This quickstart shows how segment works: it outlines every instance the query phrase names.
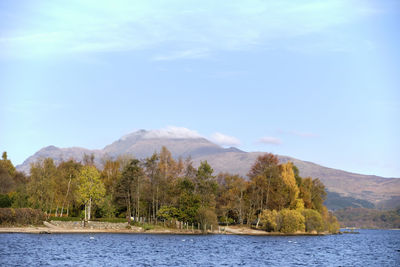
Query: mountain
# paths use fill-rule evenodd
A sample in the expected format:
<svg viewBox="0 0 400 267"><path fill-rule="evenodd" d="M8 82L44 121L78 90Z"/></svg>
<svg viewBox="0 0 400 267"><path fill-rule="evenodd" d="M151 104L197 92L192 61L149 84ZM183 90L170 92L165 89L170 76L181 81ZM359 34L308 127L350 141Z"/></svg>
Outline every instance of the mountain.
<svg viewBox="0 0 400 267"><path fill-rule="evenodd" d="M95 154L95 163L101 168L102 158L115 158L121 155L131 155L137 158L145 158L158 151L164 146L170 150L174 158L185 158L190 156L196 167L202 161L207 160L213 168L215 173L224 172L236 173L245 177L251 166L259 156L266 152L245 152L235 148L224 148L192 132L178 132L171 130L156 130L150 131L140 130L127 135L99 150L91 150L77 147L67 148L61 148L50 146L43 148L27 159L21 165L16 166L19 171L29 172L30 164L44 158L51 157L58 163L63 160L74 159L80 162L85 154ZM369 202L376 206L400 197L400 178L385 178L377 176L357 174L318 165L314 163L297 159L291 157L278 155L279 161L283 163L291 161L299 168L301 177L308 177L319 178L330 192L336 193L343 197L355 200L351 203L360 203ZM336 200L337 195L333 194Z"/></svg>

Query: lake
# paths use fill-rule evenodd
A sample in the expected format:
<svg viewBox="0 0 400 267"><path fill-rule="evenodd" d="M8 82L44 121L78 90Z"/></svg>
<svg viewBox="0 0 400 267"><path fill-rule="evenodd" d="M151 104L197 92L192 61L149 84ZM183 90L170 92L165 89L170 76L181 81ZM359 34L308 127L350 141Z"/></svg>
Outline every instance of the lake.
<svg viewBox="0 0 400 267"><path fill-rule="evenodd" d="M400 266L400 231L380 230L359 230L360 234L351 234L324 236L246 236L224 235L172 235L138 234L0 234L0 266L171 266L317 266Z"/></svg>

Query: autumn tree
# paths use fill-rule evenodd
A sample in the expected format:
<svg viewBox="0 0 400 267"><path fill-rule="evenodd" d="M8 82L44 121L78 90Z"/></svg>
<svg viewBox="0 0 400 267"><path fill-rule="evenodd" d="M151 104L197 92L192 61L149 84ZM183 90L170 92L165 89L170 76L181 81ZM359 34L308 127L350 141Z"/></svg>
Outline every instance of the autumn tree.
<svg viewBox="0 0 400 267"><path fill-rule="evenodd" d="M103 184L100 179L100 174L96 167L92 166L83 166L79 174L79 182L78 189L79 197L81 201L85 206L85 221L89 220L91 219L92 207L93 205L104 197L105 193L105 189Z"/></svg>
<svg viewBox="0 0 400 267"><path fill-rule="evenodd" d="M279 176L279 170L278 166L279 160L275 155L269 153L264 155L259 156L256 161L252 166L249 172L248 176L251 182L250 189L252 204L255 208L258 215L257 218L257 228L260 221L260 215L261 211L265 209L269 209L270 201L270 196L272 189L277 187Z"/></svg>
<svg viewBox="0 0 400 267"><path fill-rule="evenodd" d="M245 204L245 199L246 191L248 184L243 178L238 175L231 175L227 173L219 174L217 178L218 180L219 188L218 192L217 209L221 214L224 218L231 218L237 222L243 224Z"/></svg>

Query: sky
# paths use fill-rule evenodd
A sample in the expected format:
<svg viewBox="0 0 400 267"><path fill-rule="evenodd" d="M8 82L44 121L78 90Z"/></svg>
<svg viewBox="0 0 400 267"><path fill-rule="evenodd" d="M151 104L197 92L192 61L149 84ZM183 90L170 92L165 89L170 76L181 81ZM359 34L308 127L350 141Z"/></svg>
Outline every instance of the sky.
<svg viewBox="0 0 400 267"><path fill-rule="evenodd" d="M223 146L234 146L246 151L262 151L285 155L352 172L400 178L400 2L394 0L370 1L366 0L284 1L189 1L6 1L0 1L0 150L7 152L14 165L20 164L28 157L45 146L71 147L76 146L94 149L100 149L127 134L139 129L154 130L205 137Z"/></svg>

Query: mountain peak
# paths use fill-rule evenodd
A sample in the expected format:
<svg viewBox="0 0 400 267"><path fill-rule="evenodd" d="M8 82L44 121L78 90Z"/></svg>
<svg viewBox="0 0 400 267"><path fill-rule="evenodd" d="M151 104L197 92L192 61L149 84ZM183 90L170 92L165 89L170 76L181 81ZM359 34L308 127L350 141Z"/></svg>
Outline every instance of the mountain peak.
<svg viewBox="0 0 400 267"><path fill-rule="evenodd" d="M137 141L141 139L193 139L204 138L195 131L182 127L169 126L165 128L153 130L147 130L141 129L128 134L121 137L118 141L123 141L132 140Z"/></svg>

